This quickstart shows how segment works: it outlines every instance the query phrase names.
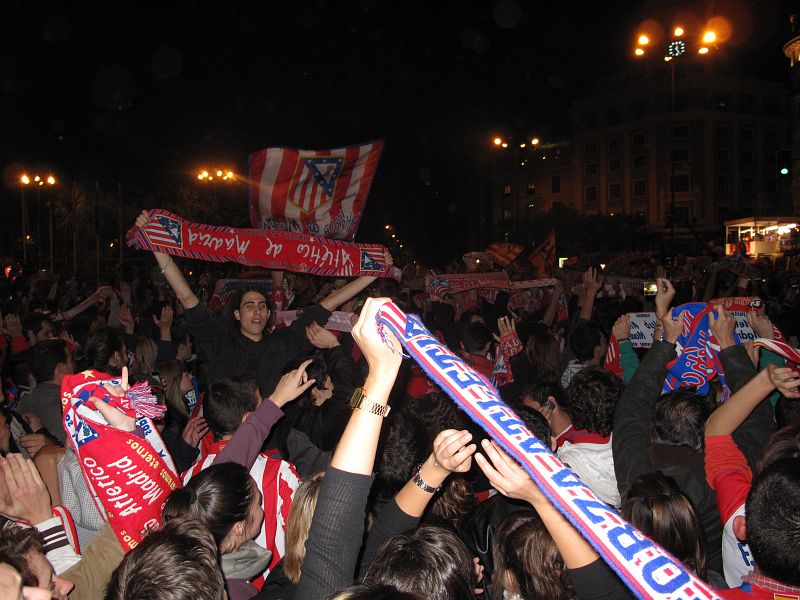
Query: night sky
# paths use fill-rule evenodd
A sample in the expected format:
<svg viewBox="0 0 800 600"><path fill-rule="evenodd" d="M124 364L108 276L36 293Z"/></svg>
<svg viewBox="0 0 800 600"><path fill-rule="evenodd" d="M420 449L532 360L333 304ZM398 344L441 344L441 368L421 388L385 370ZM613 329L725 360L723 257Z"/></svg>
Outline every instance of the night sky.
<svg viewBox="0 0 800 600"><path fill-rule="evenodd" d="M139 189L157 185L192 185L197 166L223 163L244 174L248 153L271 145L326 148L383 138L386 146L362 225L363 236L374 238L383 222L392 222L421 256L466 249L465 219L469 218L468 199L476 193L491 157L490 141L495 133L554 137L570 133L569 104L588 95L597 78L631 66L630 45L638 23L662 7L688 3L632 1L444 1L410 2L295 0L288 2L5 2L2 23L2 147L0 157L4 177L3 202L18 202L17 178L20 166L47 165L63 180L117 182ZM698 3L700 10L728 14L734 23L731 59L738 67L766 79L788 81L788 68L780 48L789 34L788 15L793 3L779 0Z"/></svg>

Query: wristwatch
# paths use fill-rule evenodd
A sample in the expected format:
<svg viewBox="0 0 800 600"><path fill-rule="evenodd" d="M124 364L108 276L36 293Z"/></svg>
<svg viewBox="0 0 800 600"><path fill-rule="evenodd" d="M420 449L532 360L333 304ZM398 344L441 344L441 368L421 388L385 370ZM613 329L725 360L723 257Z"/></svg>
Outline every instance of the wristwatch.
<svg viewBox="0 0 800 600"><path fill-rule="evenodd" d="M363 387L358 387L354 392L349 405L354 409L365 411L378 416L385 417L389 414L390 408L388 405L384 406L369 400Z"/></svg>

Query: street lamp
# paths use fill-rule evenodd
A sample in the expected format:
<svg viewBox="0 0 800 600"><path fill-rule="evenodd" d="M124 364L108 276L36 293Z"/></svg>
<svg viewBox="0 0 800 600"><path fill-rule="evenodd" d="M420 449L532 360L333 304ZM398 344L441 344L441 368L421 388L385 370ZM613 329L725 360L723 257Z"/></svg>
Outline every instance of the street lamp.
<svg viewBox="0 0 800 600"><path fill-rule="evenodd" d="M728 30L721 37L715 29L707 28L694 39L683 25L677 23L672 30L672 37L661 46L663 53L663 60L669 64L670 70L670 111L674 121L676 110L676 71L677 59L692 55L689 52L695 48L698 56L706 56L713 50L718 50L717 42L727 38ZM670 150L670 204L669 215L672 263L676 265L675 238L675 209L676 195L675 188L676 166L673 154ZM636 43L633 51L635 56L639 58L646 56L648 51L645 47L650 45L650 36L643 32L636 35ZM723 29L727 29L726 22L713 18L709 25L721 25ZM657 48L652 49L658 52Z"/></svg>
<svg viewBox="0 0 800 600"><path fill-rule="evenodd" d="M23 262L27 264L27 244L31 242L31 237L27 230L28 229L27 206L25 202L24 193L25 187L29 185L36 185L37 193L37 208L40 204L41 198L41 187L46 186L52 186L56 185L56 178L51 174L47 175L46 177L36 174L31 178L27 173L23 173L20 177L22 237L23 258ZM53 224L52 199L48 201L49 207L49 217L50 267L52 272L54 267L53 252ZM37 235L35 241L39 245L41 242L41 237L39 229L41 219L37 209ZM41 268L41 246L38 246L39 264Z"/></svg>

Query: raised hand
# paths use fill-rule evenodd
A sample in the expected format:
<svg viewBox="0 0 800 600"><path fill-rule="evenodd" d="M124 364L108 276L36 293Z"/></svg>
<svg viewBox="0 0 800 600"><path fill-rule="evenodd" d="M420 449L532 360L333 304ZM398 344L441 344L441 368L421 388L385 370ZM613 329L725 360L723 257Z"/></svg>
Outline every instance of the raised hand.
<svg viewBox="0 0 800 600"><path fill-rule="evenodd" d="M436 465L450 473L463 473L468 471L472 464L472 456L477 448L476 444L469 444L472 438L472 434L465 430L445 429L438 434L433 443L433 453Z"/></svg>
<svg viewBox="0 0 800 600"><path fill-rule="evenodd" d="M664 340L674 344L680 336L683 330L685 319L686 311L681 312L677 320L673 320L672 315L672 310L669 310L663 317L658 319L662 325L664 332Z"/></svg>
<svg viewBox="0 0 800 600"><path fill-rule="evenodd" d="M378 329L376 315L382 306L391 300L387 298L368 298L363 307L358 320L353 327L351 334L363 352L370 369L370 374L377 372L390 373L394 376L399 368L402 358L400 343L391 331L384 329L382 336Z"/></svg>
<svg viewBox="0 0 800 600"><path fill-rule="evenodd" d="M108 405L103 399L93 395L90 400L105 419L111 427L124 431L134 431L135 427L135 419L127 415L122 411ZM121 380L119 385L104 384L104 388L111 394L118 397L124 397L130 387L128 383L128 368L123 366Z"/></svg>
<svg viewBox="0 0 800 600"><path fill-rule="evenodd" d="M717 316L713 311L709 314L709 329L716 339L721 349L734 345L734 333L736 321L722 305L716 307Z"/></svg>
<svg viewBox="0 0 800 600"><path fill-rule="evenodd" d="M308 359L301 364L297 369L283 375L276 386L275 390L269 395L269 400L278 407L282 407L287 403L295 399L316 383L316 379L307 377L306 369L313 359Z"/></svg>
<svg viewBox="0 0 800 600"><path fill-rule="evenodd" d="M0 484L0 513L9 518L23 520L34 526L52 517L50 506L50 497L45 484L31 459L25 459L19 454L12 453L0 459L0 470L2 477Z"/></svg>
<svg viewBox="0 0 800 600"><path fill-rule="evenodd" d="M314 322L306 328L306 336L310 343L314 346L321 349L329 349L340 345L338 338L332 333L315 322Z"/></svg>
<svg viewBox="0 0 800 600"><path fill-rule="evenodd" d="M486 456L479 453L475 454L475 460L494 488L503 495L511 498L525 500L532 504L546 500L538 487L520 465L510 457L492 440L484 439L481 444Z"/></svg>
<svg viewBox="0 0 800 600"><path fill-rule="evenodd" d="M747 320L757 337L767 339L774 339L774 331L772 323L768 316L765 314L754 311L749 311L747 314Z"/></svg>
<svg viewBox="0 0 800 600"><path fill-rule="evenodd" d="M656 310L656 316L662 319L669 309L671 303L674 299L676 292L671 282L665 278L657 278L656 280L657 288L655 300Z"/></svg>
<svg viewBox="0 0 800 600"><path fill-rule="evenodd" d="M604 278L600 275L600 271L590 266L583 275L583 279L584 291L587 297L593 298L603 286Z"/></svg>
<svg viewBox="0 0 800 600"><path fill-rule="evenodd" d="M148 212L149 211L143 210L137 218L135 223L137 227L144 228L150 219Z"/></svg>
<svg viewBox="0 0 800 600"><path fill-rule="evenodd" d="M15 314L11 313L6 315L3 320L4 328L7 335L11 337L18 337L22 335L22 324L20 318Z"/></svg>
<svg viewBox="0 0 800 600"><path fill-rule="evenodd" d="M127 333L132 335L134 332L134 320L130 308L123 303L119 308L119 312L118 316L120 323L124 326Z"/></svg>
<svg viewBox="0 0 800 600"><path fill-rule="evenodd" d="M189 445L196 448L202 439L207 433L209 429L204 418L200 415L197 415L190 418L187 423L182 432L182 439Z"/></svg>
<svg viewBox="0 0 800 600"><path fill-rule="evenodd" d="M626 314L622 314L615 322L611 331L613 337L618 340L628 339L630 334L630 317Z"/></svg>
<svg viewBox="0 0 800 600"><path fill-rule="evenodd" d="M800 388L800 375L789 367L779 367L774 364L770 364L767 368L771 382L782 395L788 398L800 398L800 391L797 390Z"/></svg>

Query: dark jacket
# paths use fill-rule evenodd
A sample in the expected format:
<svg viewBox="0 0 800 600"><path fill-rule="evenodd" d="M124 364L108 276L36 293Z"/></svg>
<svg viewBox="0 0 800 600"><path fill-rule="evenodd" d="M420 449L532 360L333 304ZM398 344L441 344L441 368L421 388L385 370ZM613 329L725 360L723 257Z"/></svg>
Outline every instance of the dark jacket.
<svg viewBox="0 0 800 600"><path fill-rule="evenodd" d="M661 395L662 385L667 373L667 364L674 354L674 344L656 341L643 359L637 371L626 388L615 412L612 441L615 471L619 488L623 496L629 484L640 475L660 470L666 475L673 477L695 506L707 539L709 552L709 568L722 573L721 543L722 527L714 493L706 482L703 453L686 448L654 443L651 439L651 423L654 406ZM757 372L743 346L738 345L720 351L720 359L725 370L727 383L733 393L741 387ZM760 432L740 428L739 437L762 436Z"/></svg>
<svg viewBox="0 0 800 600"><path fill-rule="evenodd" d="M208 369L209 383L225 377L256 374L261 393L266 397L274 390L284 366L287 362L312 351L312 347L305 334L305 328L314 321L323 327L332 313L318 304L305 308L291 326L276 330L272 333L265 333L260 341L255 342L243 335L238 328L222 328L205 305L199 304L186 312L187 326L195 341L198 355Z"/></svg>

